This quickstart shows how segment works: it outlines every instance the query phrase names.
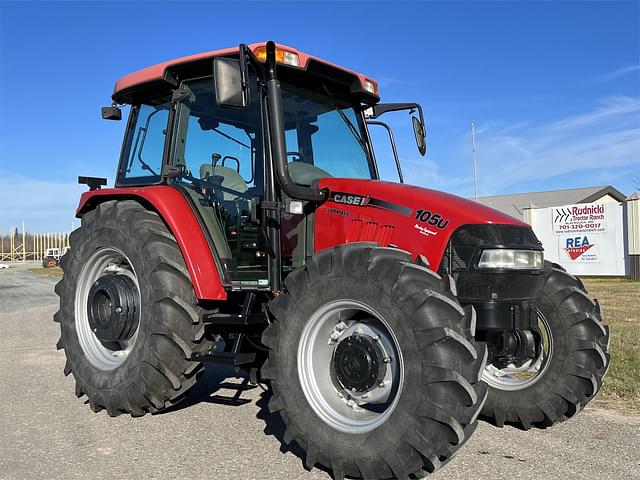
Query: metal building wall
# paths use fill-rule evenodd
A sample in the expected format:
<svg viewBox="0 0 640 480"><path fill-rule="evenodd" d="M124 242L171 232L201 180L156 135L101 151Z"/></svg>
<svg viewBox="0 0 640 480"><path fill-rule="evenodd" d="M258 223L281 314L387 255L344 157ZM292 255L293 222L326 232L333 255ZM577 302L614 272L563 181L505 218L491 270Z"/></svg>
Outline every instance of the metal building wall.
<svg viewBox="0 0 640 480"><path fill-rule="evenodd" d="M627 217L628 247L629 257L628 276L636 280L640 280L640 194L634 193L627 199L626 206Z"/></svg>

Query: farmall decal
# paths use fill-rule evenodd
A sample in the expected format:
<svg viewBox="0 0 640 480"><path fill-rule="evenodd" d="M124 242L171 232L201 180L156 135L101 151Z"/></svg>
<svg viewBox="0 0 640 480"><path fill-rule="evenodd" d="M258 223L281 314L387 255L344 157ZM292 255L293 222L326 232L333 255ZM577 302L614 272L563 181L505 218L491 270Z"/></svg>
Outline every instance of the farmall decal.
<svg viewBox="0 0 640 480"><path fill-rule="evenodd" d="M552 210L552 218L554 233L559 234L592 233L595 232L605 232L607 224L604 204L580 204L554 208Z"/></svg>
<svg viewBox="0 0 640 480"><path fill-rule="evenodd" d="M576 235L574 236L564 236L559 239L560 245L560 249L565 251L569 259L575 262L599 262L599 251L598 246L599 240L597 235Z"/></svg>

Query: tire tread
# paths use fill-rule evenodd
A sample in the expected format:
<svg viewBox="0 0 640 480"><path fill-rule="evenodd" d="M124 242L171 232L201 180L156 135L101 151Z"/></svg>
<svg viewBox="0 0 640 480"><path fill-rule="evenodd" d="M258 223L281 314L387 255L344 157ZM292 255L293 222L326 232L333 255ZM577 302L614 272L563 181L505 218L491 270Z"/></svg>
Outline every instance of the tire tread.
<svg viewBox="0 0 640 480"><path fill-rule="evenodd" d="M204 328L188 271L176 240L159 215L133 200L116 201L112 200L100 204L94 209L83 214L81 227L71 233L69 239L72 253L95 229L105 226L127 231L130 238L139 245L150 267L148 280L152 287L151 304L147 308L152 309L155 317L149 332L148 349L139 368L139 378L133 378L120 388L109 391L100 391L88 383L79 372L74 371L73 361L67 360L64 374L73 373L76 381L75 393L77 397L88 396L91 409L96 412L106 410L109 415L129 414L136 417L149 413L156 413L180 401L204 370L203 364L190 361L191 353L206 351L210 348L212 342L204 338ZM56 347L64 348L68 358L73 355L65 339L64 324L74 319L65 318L60 310L54 316L54 321L61 324L62 335ZM56 286L56 293L61 297L61 301L74 296L75 286L68 283L66 274ZM64 271L76 268L71 261L64 261L62 267ZM164 358L163 354L169 354L171 358Z"/></svg>
<svg viewBox="0 0 640 480"><path fill-rule="evenodd" d="M479 380L487 358L486 346L475 342L472 334L475 329L475 313L471 310L461 308L451 290L451 282L420 265L415 265L409 253L390 248L382 248L369 244L350 244L321 252L312 258L306 267L292 273L285 280L286 292L273 300L268 307L274 319L262 334L262 343L269 348L270 354L261 371L262 377L270 380L273 393L268 406L272 413L279 413L285 424L285 442L294 442L308 451L304 466L309 468L319 464L332 471L334 478L344 478L345 474L360 476L367 479L402 478L433 471L452 457L476 428L478 415L487 395L487 387ZM308 436L289 412L282 385L291 379L280 378L278 363L281 333L291 312L295 307L295 298L312 289L316 279L344 275L360 278L390 292L412 323L412 329L421 346L422 363L426 368L422 369L423 393L433 392L435 398L447 398L446 404L439 404L424 396L416 414L416 426L405 431L399 443L394 442L376 458L347 458L311 447L312 432Z"/></svg>

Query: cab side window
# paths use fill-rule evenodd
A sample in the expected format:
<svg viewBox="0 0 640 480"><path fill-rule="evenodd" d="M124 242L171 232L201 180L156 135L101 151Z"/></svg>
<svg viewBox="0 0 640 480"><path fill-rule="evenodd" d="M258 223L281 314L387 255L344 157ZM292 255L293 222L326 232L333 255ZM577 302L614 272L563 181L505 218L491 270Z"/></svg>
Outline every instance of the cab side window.
<svg viewBox="0 0 640 480"><path fill-rule="evenodd" d="M133 109L131 114L135 116L135 120L131 125L127 136L119 173L119 182L127 184L145 184L154 183L160 180L163 158L167 124L169 115L170 103L168 99L162 99L158 103L137 105Z"/></svg>

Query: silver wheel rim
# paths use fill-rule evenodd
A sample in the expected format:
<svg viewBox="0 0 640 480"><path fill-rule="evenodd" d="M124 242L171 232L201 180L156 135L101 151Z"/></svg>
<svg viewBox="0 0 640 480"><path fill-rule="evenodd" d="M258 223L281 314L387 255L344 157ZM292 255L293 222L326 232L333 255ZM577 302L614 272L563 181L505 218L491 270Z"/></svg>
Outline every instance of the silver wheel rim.
<svg viewBox="0 0 640 480"><path fill-rule="evenodd" d="M388 324L381 315L368 306L352 300L338 300L323 306L312 315L302 333L299 344L297 356L299 379L305 395L315 413L326 423L337 430L349 433L362 433L370 431L382 425L395 409L400 397L404 381L404 368L402 354L396 338ZM337 346L346 339L355 335L365 335L373 339L384 354L385 371L383 379L365 393L355 393L344 388L332 373L334 353Z"/></svg>
<svg viewBox="0 0 640 480"><path fill-rule="evenodd" d="M537 309L538 327L542 337L542 348L540 353L537 357L526 362L521 366L518 367L511 365L501 369L491 364L487 364L481 378L488 384L496 389L508 391L515 391L527 388L534 384L542 378L549 366L553 353L553 339L548 321L541 312Z"/></svg>
<svg viewBox="0 0 640 480"><path fill-rule="evenodd" d="M111 247L103 247L94 252L81 270L76 290L75 303L75 325L80 345L88 361L96 368L106 371L115 369L124 363L128 357L137 339L139 330L139 325L129 340L105 345L98 338L90 326L87 302L92 285L101 277L110 274L125 275L132 279L135 284L139 295L139 286L136 274L128 257L121 250ZM141 304L139 297L137 304Z"/></svg>

